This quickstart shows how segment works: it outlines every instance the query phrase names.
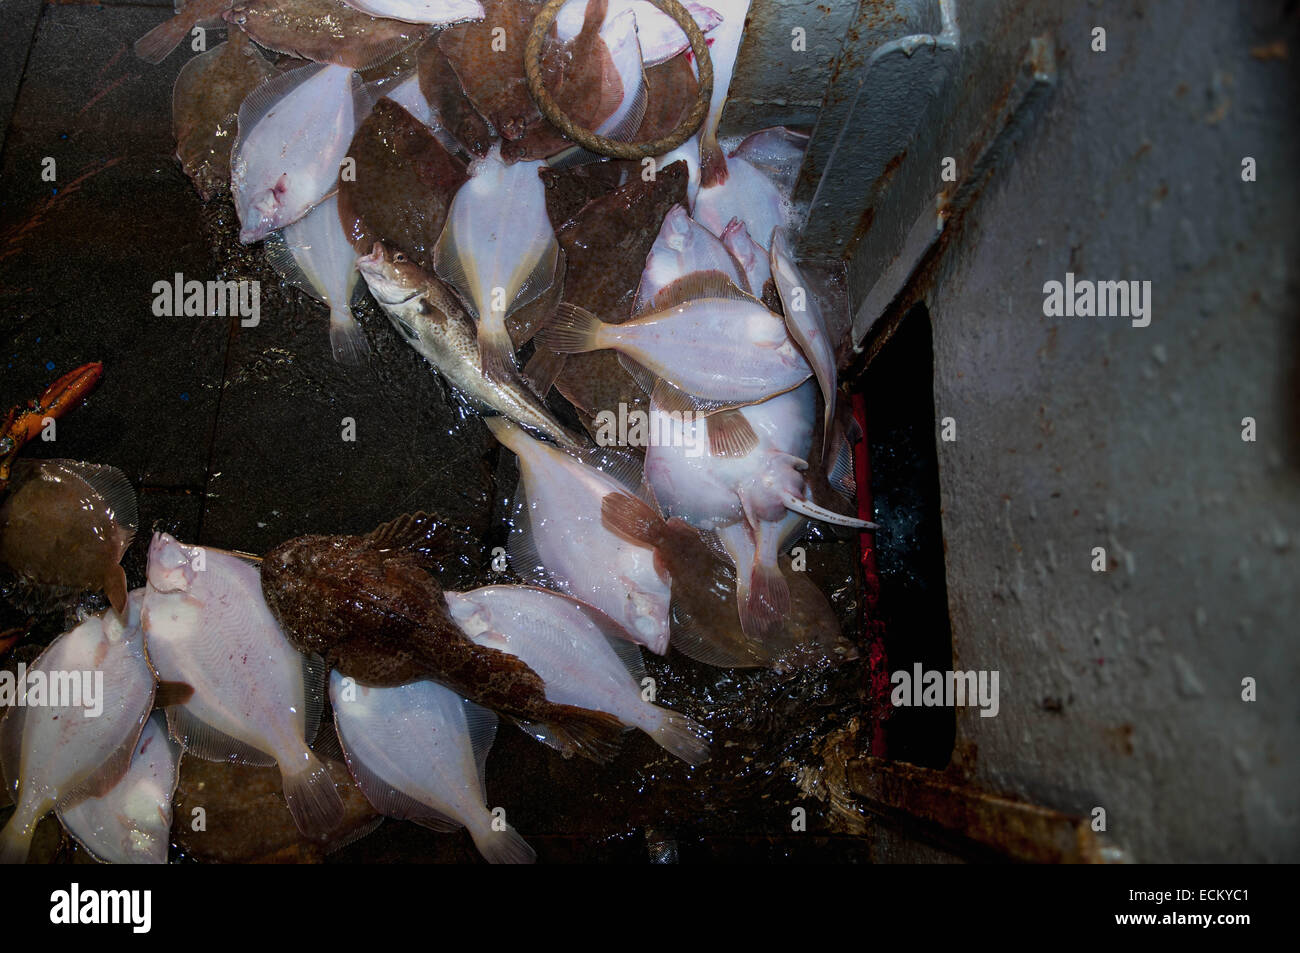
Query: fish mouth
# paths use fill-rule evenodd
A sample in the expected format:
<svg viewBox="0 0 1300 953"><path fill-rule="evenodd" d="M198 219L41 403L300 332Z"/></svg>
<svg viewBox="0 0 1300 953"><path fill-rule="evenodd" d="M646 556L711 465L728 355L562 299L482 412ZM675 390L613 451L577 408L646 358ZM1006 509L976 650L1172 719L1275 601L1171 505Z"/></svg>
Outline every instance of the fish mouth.
<svg viewBox="0 0 1300 953"><path fill-rule="evenodd" d="M361 270L377 273L385 260L385 249L381 242L374 242L369 254L357 258L356 265Z"/></svg>

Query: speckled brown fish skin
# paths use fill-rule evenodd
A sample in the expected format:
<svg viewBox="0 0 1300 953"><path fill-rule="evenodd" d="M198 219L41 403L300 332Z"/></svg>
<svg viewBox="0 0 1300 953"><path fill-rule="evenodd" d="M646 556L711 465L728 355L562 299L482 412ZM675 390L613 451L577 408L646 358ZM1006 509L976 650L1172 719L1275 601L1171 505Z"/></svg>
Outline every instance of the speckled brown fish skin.
<svg viewBox="0 0 1300 953"><path fill-rule="evenodd" d="M568 261L564 301L592 310L611 324L629 319L642 269L666 214L674 205L685 201L688 174L685 162L676 162L659 171L653 182L645 182L639 176L607 194L589 202L556 235ZM648 397L619 363L615 352L607 350L568 356L555 387L588 418L605 409L617 410L620 403L648 411Z"/></svg>
<svg viewBox="0 0 1300 953"><path fill-rule="evenodd" d="M364 69L378 64L427 35L427 27L394 20L370 17L337 0L238 0L225 16L227 21L243 30L262 46L275 51L319 62Z"/></svg>
<svg viewBox="0 0 1300 953"><path fill-rule="evenodd" d="M187 62L178 76L173 91L173 129L177 142L176 154L183 168L205 201L222 188L229 186L231 148L237 132L237 114L243 100L262 81L276 71L245 34L238 30L231 30L227 41Z"/></svg>
<svg viewBox="0 0 1300 953"><path fill-rule="evenodd" d="M599 33L607 7L607 0L590 0L583 27L570 44L562 45L552 36L543 46L541 73L544 84L566 116L582 129L594 130L618 108L623 96L622 83L608 48ZM529 125L521 138L503 143L502 158L508 161L527 161L548 158L572 146L572 142L540 114Z"/></svg>
<svg viewBox="0 0 1300 953"><path fill-rule="evenodd" d="M416 54L419 86L426 100L437 112L443 124L458 142L472 154L479 157L486 156L491 147L493 137L488 125L461 88L460 81L436 39L432 38L420 44Z"/></svg>
<svg viewBox="0 0 1300 953"><path fill-rule="evenodd" d="M514 656L475 645L450 618L442 588L429 570L440 565L436 555L470 547L481 550L481 542L425 514L401 517L366 536L303 536L280 545L266 555L261 568L264 596L292 643L301 650L321 654L331 668L368 685L391 686L431 677L473 701L523 721L543 723L567 740L576 752L603 761L613 754L623 729L612 717L546 701L543 680Z"/></svg>
<svg viewBox="0 0 1300 953"><path fill-rule="evenodd" d="M524 50L533 21L544 5L543 0L485 0L483 4L486 15L484 20L452 27L440 33L439 43L461 83L462 88L479 113L489 121L502 138L512 140L522 137L528 126L541 118L527 85L523 57ZM493 49L496 28L504 29L504 48Z"/></svg>
<svg viewBox="0 0 1300 953"><path fill-rule="evenodd" d="M465 162L447 152L427 128L391 99L381 99L355 133L347 154L356 161L355 177L339 182L339 216L346 235L359 255L369 252L377 240L401 251L427 271L432 269L431 253L443 228L452 198L467 178Z"/></svg>
<svg viewBox="0 0 1300 953"><path fill-rule="evenodd" d="M106 591L118 612L123 610L127 582L119 563L134 534L105 511L102 497L74 474L60 474L65 478L58 481L42 478L44 467L57 465L59 461L20 460L15 464L9 491L0 501L0 566L6 567L27 584L73 591Z"/></svg>

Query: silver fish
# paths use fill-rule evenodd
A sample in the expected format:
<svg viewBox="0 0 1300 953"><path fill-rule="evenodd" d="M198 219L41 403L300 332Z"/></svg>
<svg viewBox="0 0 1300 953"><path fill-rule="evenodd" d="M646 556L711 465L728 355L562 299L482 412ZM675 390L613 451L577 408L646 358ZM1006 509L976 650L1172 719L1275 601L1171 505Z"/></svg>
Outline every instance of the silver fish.
<svg viewBox="0 0 1300 953"><path fill-rule="evenodd" d="M301 219L267 239L267 259L282 277L330 308L329 336L333 355L341 364L354 365L362 363L370 351L364 334L351 309L351 301L357 289L360 277L355 264L356 255L340 221L337 195L332 195Z"/></svg>
<svg viewBox="0 0 1300 953"><path fill-rule="evenodd" d="M246 244L259 241L273 231L297 221L332 191L337 181L340 166L356 128L358 114L354 73L346 67L330 65L306 67L267 79L246 98L239 111L239 135L232 152L231 181L241 225L240 240Z"/></svg>
<svg viewBox="0 0 1300 953"><path fill-rule="evenodd" d="M159 712L148 719L134 748L129 768L113 788L101 796L89 799L73 807L59 810L58 816L66 829L89 853L101 862L120 864L167 863L172 821L172 802L179 777L180 746L168 737L165 716Z"/></svg>
<svg viewBox="0 0 1300 953"><path fill-rule="evenodd" d="M445 593L451 615L467 636L478 644L515 655L544 680L547 700L611 714L626 726L641 729L667 751L695 766L709 759L703 728L691 719L646 701L641 694L645 672L640 653L626 631L601 611L563 594L527 586L488 586L463 593Z"/></svg>
<svg viewBox="0 0 1300 953"><path fill-rule="evenodd" d="M149 662L160 679L184 683L193 690L188 702L168 708L169 731L191 753L202 759L279 766L287 805L301 831L309 837L321 837L343 819L343 804L326 767L309 748L308 739L315 735L323 702L323 667L300 655L288 642L263 599L258 569L239 557L216 550L185 546L166 533L157 533L151 543L142 619Z"/></svg>
<svg viewBox="0 0 1300 953"><path fill-rule="evenodd" d="M22 694L0 721L0 758L6 789L17 807L0 834L0 864L24 862L37 823L52 809L66 809L109 791L127 771L134 748L154 700L155 679L146 660L141 629L141 589L128 594L125 620L111 610L86 620L51 643L32 666L22 683L12 687Z"/></svg>
<svg viewBox="0 0 1300 953"><path fill-rule="evenodd" d="M339 739L353 777L372 805L384 815L410 820L435 830L467 829L482 856L492 863L531 863L536 854L510 825L498 830L487 805L483 769L497 727L497 716L433 681L422 680L395 687L378 688L364 685L333 671L330 678L330 692Z"/></svg>
<svg viewBox="0 0 1300 953"><path fill-rule="evenodd" d="M623 472L603 470L525 434L520 428L501 417L486 422L498 440L518 456L520 479L515 504L517 513L509 547L513 567L532 582L554 586L609 615L636 642L661 655L667 652L669 640L670 581L658 563L652 547L635 543L607 529L601 521L602 499L611 492L636 492L642 478L627 465Z"/></svg>
<svg viewBox="0 0 1300 953"><path fill-rule="evenodd" d="M510 378L509 371L516 367L514 347L506 325L507 315L542 294L554 281L561 251L546 210L545 187L538 175L542 162L503 163L498 143L487 156L472 163L469 180L457 191L434 253L434 271L457 290L478 323L478 341L484 377L501 380Z"/></svg>
<svg viewBox="0 0 1300 953"><path fill-rule="evenodd" d="M791 339L783 320L716 272L694 273L680 280L656 299L654 310L643 312L621 324L605 324L590 312L567 303L560 306L553 321L538 334L537 343L558 353L579 353L609 348L619 351L622 363L665 410L711 412L761 401L794 388L813 372Z"/></svg>
<svg viewBox="0 0 1300 953"><path fill-rule="evenodd" d="M370 291L400 333L452 386L469 399L547 436L562 446L576 448L581 444L544 406L515 372L505 371L502 380L490 380L483 374L473 324L454 295L434 276L425 272L399 252L394 254L378 241L370 254L356 261Z"/></svg>

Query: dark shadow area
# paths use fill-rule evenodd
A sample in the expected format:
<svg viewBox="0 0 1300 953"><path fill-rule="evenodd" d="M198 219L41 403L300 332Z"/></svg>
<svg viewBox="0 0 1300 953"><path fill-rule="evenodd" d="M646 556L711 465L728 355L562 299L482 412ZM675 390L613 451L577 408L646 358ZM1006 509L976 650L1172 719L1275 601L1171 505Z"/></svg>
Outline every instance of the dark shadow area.
<svg viewBox="0 0 1300 953"><path fill-rule="evenodd" d="M866 404L874 519L883 528L875 534L880 587L876 616L884 625L884 642L890 672L912 671L917 662L926 670L948 671L952 666L952 638L948 609L936 448L937 430L933 400L933 357L930 317L924 305L913 306L860 382ZM889 757L941 769L949 762L955 738L955 712L949 707L895 707L886 723Z"/></svg>

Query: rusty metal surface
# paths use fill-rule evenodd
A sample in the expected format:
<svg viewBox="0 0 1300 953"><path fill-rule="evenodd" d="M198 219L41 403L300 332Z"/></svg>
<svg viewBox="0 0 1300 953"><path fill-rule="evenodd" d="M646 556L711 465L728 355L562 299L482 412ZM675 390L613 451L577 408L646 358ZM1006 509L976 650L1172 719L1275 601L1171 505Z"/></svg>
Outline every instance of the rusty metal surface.
<svg viewBox="0 0 1300 953"><path fill-rule="evenodd" d="M979 860L997 858L1022 862L1051 863L1105 863L1109 858L1085 818L991 794L954 781L943 772L868 756L848 763L847 783L868 810L914 837L935 841L967 859Z"/></svg>
<svg viewBox="0 0 1300 953"><path fill-rule="evenodd" d="M1029 39L1019 68L1004 80L1006 88L984 127L974 132L969 142L959 143L935 133L936 125L921 127L889 188L880 195L878 222L858 245L847 265L849 292L854 309L853 340L858 349L868 352L864 364L869 363L903 314L923 292L924 282L918 283L915 296L896 302L949 223L959 221L970 209L994 175L1012 176L1013 147L1023 136L1032 135L1032 128L1057 81L1057 67L1052 37L1042 36ZM957 182L943 182L936 173L946 156L953 157ZM868 339L869 332L888 309L889 315L881 328Z"/></svg>
<svg viewBox="0 0 1300 953"><path fill-rule="evenodd" d="M855 9L854 0L753 0L747 17L745 38L737 59L731 94L721 120L720 131L723 136L747 134L757 129L778 125L808 130L816 123L830 72ZM793 49L794 29L803 30L803 50Z"/></svg>
<svg viewBox="0 0 1300 953"><path fill-rule="evenodd" d="M862 237L879 228L876 205L885 191L898 191L893 180L907 152L933 110L957 66L959 37L955 0L914 0L908 3L863 3L832 71L831 83L794 195L796 206L806 206L807 224L798 249L804 258L850 258Z"/></svg>

